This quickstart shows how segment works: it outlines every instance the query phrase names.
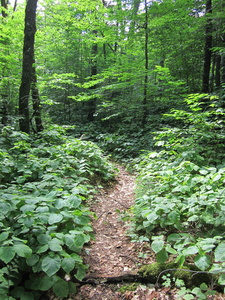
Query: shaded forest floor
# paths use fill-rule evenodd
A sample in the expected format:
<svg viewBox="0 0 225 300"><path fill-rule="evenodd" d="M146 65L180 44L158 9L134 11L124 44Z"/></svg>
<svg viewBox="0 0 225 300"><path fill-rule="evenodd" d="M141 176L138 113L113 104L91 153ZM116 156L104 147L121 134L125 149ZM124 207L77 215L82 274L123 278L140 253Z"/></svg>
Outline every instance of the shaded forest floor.
<svg viewBox="0 0 225 300"><path fill-rule="evenodd" d="M154 284L144 284L136 282L135 277L141 265L155 262L155 257L150 248L148 242L132 242L126 233L127 229L127 224L122 221L121 213L127 212L134 202L135 177L127 172L123 167L119 166L119 172L116 179L116 183L109 188L104 188L96 197L89 208L97 215L93 220L93 224L95 240L90 242L85 248L83 252L84 261L89 267L88 271L82 283L78 288L77 294L72 296L69 300L89 300L87 299L100 300L168 300L181 299L176 296L176 290L169 288L155 289ZM225 298L218 296L213 296L210 300L214 299L221 300ZM140 257L140 253L146 253L147 258Z"/></svg>
<svg viewBox="0 0 225 300"><path fill-rule="evenodd" d="M104 189L96 196L94 201L90 208L96 215L96 219L93 220L93 226L96 239L84 248L84 262L89 265L89 269L85 279L87 283L80 286L77 294L71 299L82 300L88 299L99 300L108 300L131 299L133 300L138 299L142 300L149 299L173 299L173 292L169 289L165 289L156 291L152 285L143 285L132 280L137 273L140 266L154 261L154 256L147 242L142 243L132 242L126 233L127 229L127 224L122 221L121 213L126 213L134 203L135 177L127 172L122 166L119 166L119 172L116 178L116 183L109 188ZM141 258L140 253L148 254L146 258Z"/></svg>

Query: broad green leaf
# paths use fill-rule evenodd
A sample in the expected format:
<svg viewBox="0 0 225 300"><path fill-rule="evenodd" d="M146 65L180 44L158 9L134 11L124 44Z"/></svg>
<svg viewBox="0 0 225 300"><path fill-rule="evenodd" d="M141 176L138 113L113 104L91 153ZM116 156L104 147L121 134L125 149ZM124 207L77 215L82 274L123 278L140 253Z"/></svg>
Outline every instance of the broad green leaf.
<svg viewBox="0 0 225 300"><path fill-rule="evenodd" d="M219 244L216 248L214 253L215 257L215 261L218 262L220 262L225 261L225 243L223 242Z"/></svg>
<svg viewBox="0 0 225 300"><path fill-rule="evenodd" d="M201 175L204 175L208 174L208 170L206 169L200 169L199 172Z"/></svg>
<svg viewBox="0 0 225 300"><path fill-rule="evenodd" d="M170 253L173 254L177 254L177 251L174 249L168 244L166 244L165 250Z"/></svg>
<svg viewBox="0 0 225 300"><path fill-rule="evenodd" d="M36 205L32 205L26 204L22 206L21 205L20 209L23 213L27 212L31 211L30 212L34 211L34 210L36 207Z"/></svg>
<svg viewBox="0 0 225 300"><path fill-rule="evenodd" d="M182 299L185 300L191 300L195 299L195 296L191 294L185 294L187 295L183 295Z"/></svg>
<svg viewBox="0 0 225 300"><path fill-rule="evenodd" d="M168 215L168 218L174 223L178 223L180 219L180 214L175 211L171 211Z"/></svg>
<svg viewBox="0 0 225 300"><path fill-rule="evenodd" d="M47 244L48 244L48 243L51 239L51 237L47 234L39 234L37 237L37 239L39 243L44 245Z"/></svg>
<svg viewBox="0 0 225 300"><path fill-rule="evenodd" d="M47 245L45 245L41 247L37 250L38 255L39 253L43 253L46 252L49 248L49 246Z"/></svg>
<svg viewBox="0 0 225 300"><path fill-rule="evenodd" d="M84 235L80 234L79 235L74 237L70 235L65 235L65 242L66 244L69 248L70 249L76 252L79 252L84 244L85 242L85 240Z"/></svg>
<svg viewBox="0 0 225 300"><path fill-rule="evenodd" d="M190 187L186 185L180 187L180 191L184 194L188 192L190 192Z"/></svg>
<svg viewBox="0 0 225 300"><path fill-rule="evenodd" d="M183 254L186 256L191 255L198 253L198 247L194 246L189 246L191 247L187 247L187 248L183 250Z"/></svg>
<svg viewBox="0 0 225 300"><path fill-rule="evenodd" d="M65 199L59 198L61 199L56 199L55 202L55 207L58 209L62 209L63 207L67 207L68 206L68 202L67 199Z"/></svg>
<svg viewBox="0 0 225 300"><path fill-rule="evenodd" d="M42 291L46 291L52 288L54 282L52 278L53 277L43 276L45 277L41 277L39 280L38 285L38 289Z"/></svg>
<svg viewBox="0 0 225 300"><path fill-rule="evenodd" d="M73 294L76 293L77 288L76 290L76 284L70 281L68 281L69 293Z"/></svg>
<svg viewBox="0 0 225 300"><path fill-rule="evenodd" d="M66 235L65 236L65 243L68 247L69 249L76 252L78 249L78 248L75 243L75 238L71 236L68 234Z"/></svg>
<svg viewBox="0 0 225 300"><path fill-rule="evenodd" d="M16 298L20 298L25 291L24 288L25 287L19 286L17 287L11 291L11 295Z"/></svg>
<svg viewBox="0 0 225 300"><path fill-rule="evenodd" d="M174 233L175 234L171 234L167 237L167 241L170 242L175 242L180 240L181 238L182 237L178 234Z"/></svg>
<svg viewBox="0 0 225 300"><path fill-rule="evenodd" d="M207 284L203 282L200 286L201 291L202 290L206 290L204 291L208 290L208 285Z"/></svg>
<svg viewBox="0 0 225 300"><path fill-rule="evenodd" d="M32 249L28 246L24 244L20 243L15 243L13 247L17 255L21 257L27 258L31 257L32 253Z"/></svg>
<svg viewBox="0 0 225 300"><path fill-rule="evenodd" d="M21 295L20 300L34 300L34 296L33 293L29 292L25 292Z"/></svg>
<svg viewBox="0 0 225 300"><path fill-rule="evenodd" d="M201 270L203 271L207 270L210 266L211 264L211 260L210 256L206 254L205 255L201 255L199 254L194 258L194 262L197 267Z"/></svg>
<svg viewBox="0 0 225 300"><path fill-rule="evenodd" d="M162 250L156 254L156 259L158 263L165 263L168 259L168 254L164 249Z"/></svg>
<svg viewBox="0 0 225 300"><path fill-rule="evenodd" d="M5 263L7 264L14 258L15 254L15 249L12 247L7 246L5 247L1 247L0 250L0 260L1 260Z"/></svg>
<svg viewBox="0 0 225 300"><path fill-rule="evenodd" d="M0 215L5 216L3 215L7 215L7 214L11 209L11 205L8 203L4 202L0 202Z"/></svg>
<svg viewBox="0 0 225 300"><path fill-rule="evenodd" d="M1 300L16 300L16 299L8 295L8 290L7 292L3 294L3 292L1 295L1 286L0 289Z"/></svg>
<svg viewBox="0 0 225 300"><path fill-rule="evenodd" d="M225 274L221 274L219 277L218 282L220 285L225 285Z"/></svg>
<svg viewBox="0 0 225 300"><path fill-rule="evenodd" d="M2 232L0 235L0 242L1 242L7 239L9 235L9 233L7 232Z"/></svg>
<svg viewBox="0 0 225 300"><path fill-rule="evenodd" d="M75 260L71 257L65 257L62 261L62 267L66 273L69 273L74 269L75 265Z"/></svg>
<svg viewBox="0 0 225 300"><path fill-rule="evenodd" d="M53 291L57 297L67 297L68 293L69 293L69 289L68 282L64 281L66 280L60 279L54 283L53 286Z"/></svg>
<svg viewBox="0 0 225 300"><path fill-rule="evenodd" d="M156 253L160 252L163 248L164 246L164 241L161 239L157 239L159 240L154 240L151 245L152 250Z"/></svg>
<svg viewBox="0 0 225 300"><path fill-rule="evenodd" d="M60 223L62 221L63 217L61 214L52 214L54 213L50 214L48 221L48 222L51 226L53 224Z"/></svg>
<svg viewBox="0 0 225 300"><path fill-rule="evenodd" d="M206 299L205 296L205 295L201 290L199 287L195 287L191 292L197 296L199 300L200 299Z"/></svg>
<svg viewBox="0 0 225 300"><path fill-rule="evenodd" d="M58 272L61 266L61 259L59 257L55 257L53 258L48 256L44 258L42 262L42 268L45 273L50 277Z"/></svg>
<svg viewBox="0 0 225 300"><path fill-rule="evenodd" d="M77 255L79 254L73 253L72 252L71 257L76 261L74 262L78 262L82 263L83 261L81 257L82 256Z"/></svg>
<svg viewBox="0 0 225 300"><path fill-rule="evenodd" d="M61 247L62 242L58 239L57 238L53 238L53 239L49 241L49 246L50 250L57 252L58 251L62 251L62 245Z"/></svg>
<svg viewBox="0 0 225 300"><path fill-rule="evenodd" d="M212 264L211 268L210 268L209 272L213 274L224 273L225 273L225 268L221 267L220 265L216 263L217 264Z"/></svg>
<svg viewBox="0 0 225 300"><path fill-rule="evenodd" d="M147 214L146 215L147 220L151 222L152 223L160 217L154 212L152 212Z"/></svg>
<svg viewBox="0 0 225 300"><path fill-rule="evenodd" d="M89 224L90 220L90 218L85 216L75 216L74 218L74 222L79 225L85 225Z"/></svg>
<svg viewBox="0 0 225 300"><path fill-rule="evenodd" d="M78 267L78 269L75 275L75 278L79 280L80 281L82 281L85 276L86 272L86 268L83 264L79 264Z"/></svg>
<svg viewBox="0 0 225 300"><path fill-rule="evenodd" d="M27 257L26 261L29 267L30 266L34 266L39 260L39 256L35 254L33 254L28 258Z"/></svg>
<svg viewBox="0 0 225 300"><path fill-rule="evenodd" d="M217 174L214 178L213 176L213 182L220 180L221 176L221 174Z"/></svg>
<svg viewBox="0 0 225 300"><path fill-rule="evenodd" d="M82 201L80 197L72 195L73 196L71 196L67 199L71 204L74 209L78 208L80 205Z"/></svg>

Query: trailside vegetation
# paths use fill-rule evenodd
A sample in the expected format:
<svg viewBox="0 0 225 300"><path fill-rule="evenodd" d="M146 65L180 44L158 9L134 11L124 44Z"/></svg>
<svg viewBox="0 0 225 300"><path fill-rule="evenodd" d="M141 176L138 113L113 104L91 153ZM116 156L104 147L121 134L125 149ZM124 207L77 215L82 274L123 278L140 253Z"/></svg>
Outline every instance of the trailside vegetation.
<svg viewBox="0 0 225 300"><path fill-rule="evenodd" d="M71 293L75 293L76 289L75 280L82 280L87 268L84 264L80 255L81 250L84 244L89 242L93 236L91 224L91 213L88 209L88 202L103 182L113 179L115 170L103 155L100 149L91 142L79 140L64 135L65 129L58 126L53 126L46 131L43 131L37 140L24 133L14 131L11 127L5 127L1 134L0 169L0 183L1 189L0 216L0 299L42 299L44 291L52 290L57 297L66 297Z"/></svg>
<svg viewBox="0 0 225 300"><path fill-rule="evenodd" d="M137 195L136 202L133 208L134 220L134 233L130 235L135 239L140 239L149 241L159 263L164 263L171 260L175 262L178 268L195 265L199 271L217 275L214 285L224 285L225 258L224 254L225 246L224 238L225 222L224 212L225 192L224 186L225 178L225 167L224 144L225 140L224 125L225 112L221 107L220 97L203 94L191 94L184 100L187 105L187 110L172 110L170 114L166 114L163 118L173 120L178 122L176 127L166 127L155 133L155 151L148 152L138 159L137 168L139 175L137 182Z"/></svg>

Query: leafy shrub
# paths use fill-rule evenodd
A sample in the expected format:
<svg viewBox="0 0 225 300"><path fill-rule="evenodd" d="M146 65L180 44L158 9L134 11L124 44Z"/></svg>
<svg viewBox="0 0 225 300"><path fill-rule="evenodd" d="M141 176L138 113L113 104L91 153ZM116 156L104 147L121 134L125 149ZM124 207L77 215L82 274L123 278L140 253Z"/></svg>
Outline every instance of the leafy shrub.
<svg viewBox="0 0 225 300"><path fill-rule="evenodd" d="M172 255L180 267L186 262L192 262L200 270L218 274L218 283L224 285L225 281L224 273L225 269L225 245L224 241L225 223L224 211L225 207L225 191L224 187L225 179L225 170L223 146L225 136L223 132L224 114L222 110L218 112L213 99L203 111L202 106L206 104L201 100L207 95L191 95L187 100L189 111L174 111L169 117L182 118L184 124L184 128L168 128L156 135L157 145L164 149L158 152L151 152L140 158L137 168L140 174L137 183L137 196L136 203L133 209L135 221L135 229L138 235L143 235L145 239L151 240L151 246L156 255L157 262L164 263Z"/></svg>
<svg viewBox="0 0 225 300"><path fill-rule="evenodd" d="M59 132L52 138L50 133L43 132L41 140L34 140L25 135L8 130L9 134L6 141L5 150L1 151L0 162L0 182L1 186L0 219L0 299L40 299L42 293L50 289L59 297L65 297L76 290L76 286L73 282L73 277L80 281L85 276L86 267L81 260L80 253L83 245L88 242L92 236L92 229L90 223L90 217L91 213L84 205L100 182L109 180L114 177L114 170L112 166L103 155L100 149L93 143L65 137Z"/></svg>

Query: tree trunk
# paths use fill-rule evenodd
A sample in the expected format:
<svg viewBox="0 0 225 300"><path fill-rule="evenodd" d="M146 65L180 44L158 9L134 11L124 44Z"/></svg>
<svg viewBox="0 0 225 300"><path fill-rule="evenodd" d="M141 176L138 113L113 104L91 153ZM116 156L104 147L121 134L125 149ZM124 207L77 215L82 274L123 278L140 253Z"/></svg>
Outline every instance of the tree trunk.
<svg viewBox="0 0 225 300"><path fill-rule="evenodd" d="M34 61L32 68L32 77L31 92L33 108L33 116L35 121L36 131L38 133L44 130L42 123L41 114L40 98L39 93L37 86L37 80L35 64L35 58Z"/></svg>
<svg viewBox="0 0 225 300"><path fill-rule="evenodd" d="M220 89L221 83L221 76L220 72L221 68L221 58L220 54L216 54L216 61L215 76L215 85L217 90Z"/></svg>
<svg viewBox="0 0 225 300"><path fill-rule="evenodd" d="M224 89L225 91L225 55L222 55L221 60L221 83L222 89Z"/></svg>
<svg viewBox="0 0 225 300"><path fill-rule="evenodd" d="M32 66L34 59L34 44L36 28L36 16L37 0L28 0L27 3L25 13L25 23L24 36L23 57L22 74L21 83L19 91L19 114L20 118L19 123L21 131L28 133L30 132L29 115L29 97L32 80L33 71Z"/></svg>
<svg viewBox="0 0 225 300"><path fill-rule="evenodd" d="M2 118L1 122L3 126L5 126L7 125L8 117L8 93L4 90L6 90L6 87L3 85L0 96L1 98L1 112ZM7 17L7 13L6 11L8 7L8 0L1 0L1 5L3 9L2 10L2 17L5 18ZM6 43L3 38L1 42L1 43L6 44ZM2 79L4 76L4 68L2 71Z"/></svg>
<svg viewBox="0 0 225 300"><path fill-rule="evenodd" d="M132 18L129 29L129 35L130 35L134 34L135 26L135 21L139 8L141 0L134 0L133 3Z"/></svg>
<svg viewBox="0 0 225 300"><path fill-rule="evenodd" d="M3 7L2 11L2 15L4 18L7 17L7 12L6 11L8 7L8 0L1 0L1 6Z"/></svg>
<svg viewBox="0 0 225 300"><path fill-rule="evenodd" d="M149 39L148 32L148 15L147 0L145 0L145 70L144 85L143 100L142 104L143 108L142 125L144 127L145 127L147 120L148 113L147 108L147 96L148 78L148 70L149 66L148 57L148 37Z"/></svg>
<svg viewBox="0 0 225 300"><path fill-rule="evenodd" d="M92 47L92 53L91 70L91 76L93 80L94 78L94 76L97 75L97 57L98 47L96 43L94 43ZM87 118L89 122L93 122L94 120L94 115L96 111L96 99L93 95L93 98L88 101L88 113ZM94 85L90 87L90 90L95 90L97 86L95 85ZM95 30L93 30L94 35L97 35L97 31Z"/></svg>
<svg viewBox="0 0 225 300"><path fill-rule="evenodd" d="M210 76L210 69L211 61L212 49L211 51L212 45L212 16L211 18L212 10L212 0L207 0L206 3L206 17L208 18L207 21L205 31L205 40L204 59L203 73L202 84L202 92L204 93L208 93L210 89L210 82L209 84Z"/></svg>

